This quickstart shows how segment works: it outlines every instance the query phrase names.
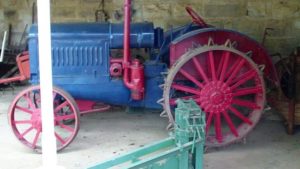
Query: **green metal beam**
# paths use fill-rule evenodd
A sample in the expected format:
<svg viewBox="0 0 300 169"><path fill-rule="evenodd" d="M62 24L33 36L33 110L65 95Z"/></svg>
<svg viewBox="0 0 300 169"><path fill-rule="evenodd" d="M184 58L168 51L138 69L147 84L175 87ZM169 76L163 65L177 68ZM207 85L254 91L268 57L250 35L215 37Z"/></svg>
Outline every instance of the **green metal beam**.
<svg viewBox="0 0 300 169"><path fill-rule="evenodd" d="M126 162L131 161L135 161L139 158L145 155L150 154L152 153L175 145L175 142L173 138L168 138L166 139L153 144L149 145L146 146L141 149L128 153L112 159L103 163L101 163L93 167L89 168L90 169L106 169L111 167L112 166L119 165Z"/></svg>

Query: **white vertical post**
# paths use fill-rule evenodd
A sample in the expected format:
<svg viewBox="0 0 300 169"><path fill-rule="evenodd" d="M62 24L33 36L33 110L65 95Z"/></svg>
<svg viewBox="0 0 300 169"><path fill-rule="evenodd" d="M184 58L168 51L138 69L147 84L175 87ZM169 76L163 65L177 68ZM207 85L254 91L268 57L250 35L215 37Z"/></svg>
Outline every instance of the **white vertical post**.
<svg viewBox="0 0 300 169"><path fill-rule="evenodd" d="M0 58L0 62L3 62L4 55L5 51L6 45L7 31L4 31L4 33L2 45Z"/></svg>
<svg viewBox="0 0 300 169"><path fill-rule="evenodd" d="M42 153L43 164L42 168L58 168L57 165L56 140L54 134L53 96L52 73L51 35L50 12L50 0L37 0L38 18L39 52L40 83L41 91L41 107L42 129L43 129L42 136Z"/></svg>

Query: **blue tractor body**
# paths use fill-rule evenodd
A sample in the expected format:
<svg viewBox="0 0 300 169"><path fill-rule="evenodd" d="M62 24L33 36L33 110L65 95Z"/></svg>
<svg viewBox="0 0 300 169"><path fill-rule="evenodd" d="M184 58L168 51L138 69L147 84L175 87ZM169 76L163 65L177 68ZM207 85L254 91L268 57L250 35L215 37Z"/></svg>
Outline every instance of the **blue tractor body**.
<svg viewBox="0 0 300 169"><path fill-rule="evenodd" d="M123 24L99 23L72 23L70 24L52 24L52 56L53 78L53 83L69 92L75 99L82 99L100 101L110 104L117 105L126 105L134 107L161 108L161 105L156 103L162 96L162 89L158 86L164 82L161 73L166 71L168 65L159 61L155 61L156 57L151 56L152 59L146 60L144 64L145 72L145 95L143 100L139 101L132 100L130 96L130 90L124 84L122 78L117 78L110 76L110 70L111 49L123 49ZM159 28L154 29L153 23L145 22L143 23L136 23L131 25L131 42L130 44L131 48L142 48L151 50L156 48L160 48L163 40L163 30ZM37 26L32 26L29 35L29 48L30 58L31 84L39 84L39 69L38 60L39 56L38 51L38 33Z"/></svg>

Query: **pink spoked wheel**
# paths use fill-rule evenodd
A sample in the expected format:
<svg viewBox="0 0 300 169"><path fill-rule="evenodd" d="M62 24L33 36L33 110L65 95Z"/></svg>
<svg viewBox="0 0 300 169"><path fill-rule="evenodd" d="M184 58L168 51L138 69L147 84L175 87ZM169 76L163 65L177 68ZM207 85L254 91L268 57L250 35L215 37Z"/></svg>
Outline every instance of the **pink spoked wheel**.
<svg viewBox="0 0 300 169"><path fill-rule="evenodd" d="M20 142L37 152L41 153L42 151L41 143L42 123L41 119L40 98L40 86L33 86L26 89L19 93L13 101L9 109L8 117L10 125L12 128L13 132ZM54 119L55 131L54 135L57 141L57 152L65 148L73 141L77 134L79 129L79 110L73 98L66 92L59 88L55 87L53 89ZM72 121L72 123L66 123L66 121Z"/></svg>
<svg viewBox="0 0 300 169"><path fill-rule="evenodd" d="M164 87L163 103L164 107L164 114L168 117L171 124L174 123L174 109L176 105L175 101L178 99L194 99L197 103L206 113L206 131L207 135L206 142L206 146L211 147L217 147L224 146L237 141L244 137L255 127L261 116L265 103L265 88L263 76L258 66L244 53L232 47L232 45L217 45L213 44L192 49L181 56L169 71Z"/></svg>

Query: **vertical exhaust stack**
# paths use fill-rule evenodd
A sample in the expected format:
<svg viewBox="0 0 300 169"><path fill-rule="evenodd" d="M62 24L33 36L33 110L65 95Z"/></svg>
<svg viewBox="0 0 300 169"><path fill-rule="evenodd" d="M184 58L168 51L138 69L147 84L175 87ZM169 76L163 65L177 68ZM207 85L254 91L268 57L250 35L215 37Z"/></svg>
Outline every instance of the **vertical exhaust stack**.
<svg viewBox="0 0 300 169"><path fill-rule="evenodd" d="M125 14L124 19L124 41L123 46L124 44L124 51L123 49L124 55L123 65L124 67L124 77L123 79L126 86L127 87L131 90L131 98L134 100L142 100L144 97L144 85L145 87L144 80L144 67L140 62L140 61L136 59L135 58L133 62L131 62L130 41L130 33L131 13L131 0L124 0L124 10Z"/></svg>

